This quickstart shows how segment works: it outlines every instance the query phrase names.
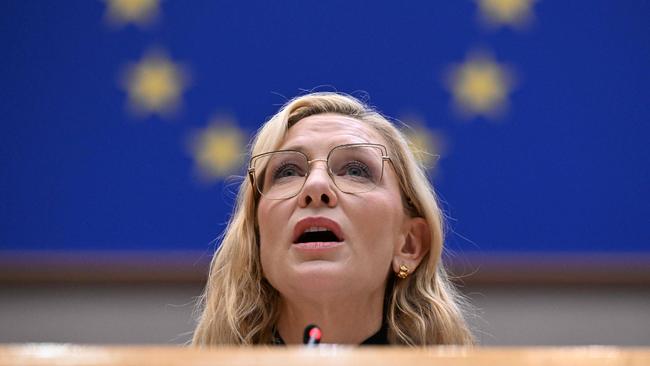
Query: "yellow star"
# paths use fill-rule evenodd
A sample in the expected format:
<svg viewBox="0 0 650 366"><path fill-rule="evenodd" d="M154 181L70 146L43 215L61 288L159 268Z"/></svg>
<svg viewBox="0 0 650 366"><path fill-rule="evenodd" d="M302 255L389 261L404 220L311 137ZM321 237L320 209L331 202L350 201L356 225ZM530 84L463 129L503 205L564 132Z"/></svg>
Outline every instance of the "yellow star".
<svg viewBox="0 0 650 366"><path fill-rule="evenodd" d="M190 136L189 143L190 151L194 157L196 169L200 179L207 182L222 178L237 172L243 165L245 155L244 142L245 139L244 134L235 124L232 119L220 117L215 117L204 130L195 132Z"/></svg>
<svg viewBox="0 0 650 366"><path fill-rule="evenodd" d="M149 25L157 18L159 11L159 4L160 0L105 0L107 3L107 10L106 17L112 24L121 25L128 23L135 23L139 25Z"/></svg>
<svg viewBox="0 0 650 366"><path fill-rule="evenodd" d="M139 115L155 114L168 115L174 112L180 104L181 93L188 86L187 74L181 66L172 62L163 54L159 52L150 52L138 63L128 66L123 78L123 83L128 92L129 106Z"/></svg>
<svg viewBox="0 0 650 366"><path fill-rule="evenodd" d="M492 26L509 25L515 27L522 27L528 25L533 18L532 7L533 3L537 0L478 0L479 9L482 19Z"/></svg>
<svg viewBox="0 0 650 366"><path fill-rule="evenodd" d="M494 61L488 54L478 53L469 56L465 62L452 68L448 78L448 83L453 95L454 104L462 115L469 117L480 115L488 117L497 117L507 110L508 102L508 96L514 85L514 77L509 68Z"/></svg>
<svg viewBox="0 0 650 366"><path fill-rule="evenodd" d="M411 150L417 159L427 168L434 168L436 163L442 155L446 154L448 145L446 136L441 131L428 129L419 117L413 116L409 116L402 119L408 126L402 130L409 142Z"/></svg>

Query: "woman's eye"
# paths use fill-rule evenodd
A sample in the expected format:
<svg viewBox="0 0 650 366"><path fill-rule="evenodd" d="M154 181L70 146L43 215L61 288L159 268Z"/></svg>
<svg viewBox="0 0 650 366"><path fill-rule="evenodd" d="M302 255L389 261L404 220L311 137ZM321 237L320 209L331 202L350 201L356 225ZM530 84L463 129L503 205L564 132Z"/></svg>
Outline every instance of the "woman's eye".
<svg viewBox="0 0 650 366"><path fill-rule="evenodd" d="M296 176L300 176L300 168L293 164L287 164L281 166L276 169L273 175L274 179L278 179Z"/></svg>
<svg viewBox="0 0 650 366"><path fill-rule="evenodd" d="M366 165L359 162L351 162L347 163L342 171L343 175L356 177L369 178L371 175L369 168Z"/></svg>

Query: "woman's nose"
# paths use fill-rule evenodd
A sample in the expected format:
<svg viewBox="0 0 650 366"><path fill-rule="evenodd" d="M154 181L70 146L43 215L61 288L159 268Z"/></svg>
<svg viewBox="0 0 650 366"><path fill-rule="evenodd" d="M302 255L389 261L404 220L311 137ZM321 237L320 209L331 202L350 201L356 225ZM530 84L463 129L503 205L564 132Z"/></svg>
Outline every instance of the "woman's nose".
<svg viewBox="0 0 650 366"><path fill-rule="evenodd" d="M328 173L328 168L325 161L314 161L311 165L309 174L299 195L299 205L304 208L311 206L317 207L324 205L331 207L336 206L338 197L334 183L331 177Z"/></svg>

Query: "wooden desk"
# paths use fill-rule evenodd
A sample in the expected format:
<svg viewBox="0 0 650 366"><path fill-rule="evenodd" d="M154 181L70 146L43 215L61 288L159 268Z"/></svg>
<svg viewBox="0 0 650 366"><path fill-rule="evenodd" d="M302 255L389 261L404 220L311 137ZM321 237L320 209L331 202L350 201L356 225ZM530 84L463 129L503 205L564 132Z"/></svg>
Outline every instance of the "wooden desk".
<svg viewBox="0 0 650 366"><path fill-rule="evenodd" d="M302 366L339 365L359 366L364 365L414 366L427 365L465 365L469 366L514 365L536 366L563 365L572 366L631 365L650 366L650 348L623 348L602 346L580 347L560 347L492 348L434 347L417 349L397 347L368 347L360 348L340 346L328 346L310 349L298 347L277 347L215 348L202 350L185 347L163 346L88 346L64 344L28 344L12 345L0 345L0 366L16 366L64 365L71 366L90 365L94 366L107 365L126 366L157 365L233 365L298 365Z"/></svg>

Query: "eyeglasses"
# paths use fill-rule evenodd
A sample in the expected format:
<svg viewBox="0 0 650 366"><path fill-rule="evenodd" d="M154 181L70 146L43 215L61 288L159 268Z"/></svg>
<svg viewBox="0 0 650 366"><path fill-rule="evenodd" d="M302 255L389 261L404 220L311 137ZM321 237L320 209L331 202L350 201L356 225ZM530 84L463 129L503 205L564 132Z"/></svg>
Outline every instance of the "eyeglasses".
<svg viewBox="0 0 650 366"><path fill-rule="evenodd" d="M296 196L302 189L309 175L311 163L319 161L326 162L328 174L338 189L343 192L353 194L368 192L375 188L381 181L383 175L384 161L390 160L385 146L379 144L362 143L358 144L347 144L334 147L328 154L326 159L315 159L309 160L305 153L295 150L282 150L264 153L252 157L249 164L248 172L251 183L261 195L268 199L280 200ZM256 177L255 171L259 173Z"/></svg>

